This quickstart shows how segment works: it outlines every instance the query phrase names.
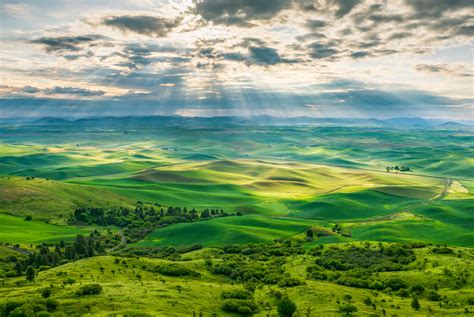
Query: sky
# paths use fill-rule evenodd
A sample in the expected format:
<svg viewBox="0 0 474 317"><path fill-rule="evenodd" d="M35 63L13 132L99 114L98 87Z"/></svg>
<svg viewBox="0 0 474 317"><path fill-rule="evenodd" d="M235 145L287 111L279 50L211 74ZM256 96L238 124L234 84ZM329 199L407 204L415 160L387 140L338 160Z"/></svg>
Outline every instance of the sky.
<svg viewBox="0 0 474 317"><path fill-rule="evenodd" d="M215 116L252 116L267 115L285 117L295 116L373 118L414 117L474 120L474 79L473 74L474 4L472 0L179 0L1 0L0 5L0 117L68 117L148 115Z"/></svg>

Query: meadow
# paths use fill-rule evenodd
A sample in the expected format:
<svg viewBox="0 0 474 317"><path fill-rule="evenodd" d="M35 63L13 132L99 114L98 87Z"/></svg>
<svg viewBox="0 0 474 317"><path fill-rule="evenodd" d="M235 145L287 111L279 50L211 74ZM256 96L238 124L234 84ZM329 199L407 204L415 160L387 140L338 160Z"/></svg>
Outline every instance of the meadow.
<svg viewBox="0 0 474 317"><path fill-rule="evenodd" d="M286 274L303 281L304 285L281 287L257 282L252 296L260 308L256 315L275 315L280 293L296 302L299 317L316 313L339 316L338 307L344 304L357 306L359 315L381 314L396 315L445 315L462 313L472 295L471 277L459 290L448 284L438 287L444 303L435 303L420 295L421 310L411 309L410 304L415 295L404 296L392 291L363 289L329 280L313 280L307 276L306 268L314 264L313 253L322 246L362 246L365 242L406 243L425 243L424 248L414 249L418 264L405 271L375 273L381 281L395 274L408 282L444 280L445 268L472 265L472 248L474 244L474 186L473 133L465 130L425 130L375 127L253 126L199 127L134 125L54 124L47 121L36 125L0 126L0 240L4 245L0 250L1 304L31 296L41 302L40 291L53 285L53 298L58 301L60 309L49 313L59 316L79 311L81 315L133 315L130 304L137 313L165 316L226 314L221 293L249 283L210 272L208 261L219 263L233 257L225 251L228 246L271 245L285 241L304 251L277 255L269 251L260 255L272 261L282 255ZM88 236L93 229L100 233L88 255L73 255L61 260L31 263L38 274L35 283L25 282L26 267L15 271L11 258L26 259L13 246L35 253L43 242L52 250L60 243L66 244L57 253L62 259L68 246L75 246L77 234ZM200 273L199 277L161 276L148 268L161 265L179 264ZM77 288L90 283L102 284L103 293L90 297L76 297ZM433 245L449 245L454 251L446 255L433 253ZM375 298L377 310L363 303L367 296ZM421 259L426 257L429 269L419 269ZM409 166L408 172L386 168ZM63 284L68 277L76 282Z"/></svg>

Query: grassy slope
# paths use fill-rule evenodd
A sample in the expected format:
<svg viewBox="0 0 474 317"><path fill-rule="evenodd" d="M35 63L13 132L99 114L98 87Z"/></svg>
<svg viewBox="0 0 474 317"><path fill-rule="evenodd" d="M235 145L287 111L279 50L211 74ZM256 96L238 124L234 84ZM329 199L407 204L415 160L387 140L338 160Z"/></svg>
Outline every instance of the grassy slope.
<svg viewBox="0 0 474 317"><path fill-rule="evenodd" d="M203 258L212 250L202 250L184 255L187 261L179 261L180 265L191 268L201 273L201 277L193 278L188 277L180 278L163 276L146 270L160 264L169 264L169 261L143 258L135 259L124 259L128 265L114 264L114 257L106 256L85 259L41 272L35 283L25 282L24 277L5 279L5 283L0 286L0 304L12 299L17 300L22 298L39 299L41 289L52 286L52 298L58 300L60 304L58 311L68 315L107 316L112 313L119 314L145 313L162 316L191 316L195 311L197 316L201 311L205 317L215 312L218 316L231 316L219 309L222 301L219 295L222 291L242 287L238 284L218 275L211 275L205 270ZM306 280L306 285L283 289L274 285L257 288L255 296L262 310L255 316L276 316L276 300L269 294L274 289L287 294L296 303L298 308L296 316L305 316L307 309L311 308L312 315L333 316L341 316L337 311L337 301L343 301L342 296L348 294L352 296L352 301L358 308L358 317L373 314L381 315L384 308L387 316L424 316L428 315L451 316L461 314L466 306L467 299L473 296L472 280L462 289L454 291L441 286L438 292L443 296L448 296L451 304L440 309L438 303L420 299L421 309L417 312L410 307L411 298L404 298L384 293L342 286L327 282ZM464 250L462 259L452 255L435 255L424 249L416 250L418 259L426 258L428 262L426 270L380 274L382 279L391 276L398 276L408 281L411 285L420 283L426 287L432 288L434 284L445 285L449 284L449 277L443 274L443 269L459 270L472 268L472 252ZM285 268L294 277L304 279L306 266L312 264L313 260L304 256L289 257ZM74 293L80 286L89 283L100 283L104 289L103 294L78 298ZM377 309L364 305L363 300L367 297L374 299L377 305ZM62 287L62 281L70 278L76 279L76 283ZM66 272L61 277L58 272ZM105 272L99 271L102 266ZM140 280L136 275L142 275ZM439 266L434 266L435 261ZM179 286L183 291L178 291ZM432 312L427 312L430 307Z"/></svg>
<svg viewBox="0 0 474 317"><path fill-rule="evenodd" d="M62 240L73 240L77 234L89 234L88 230L81 229L69 226L58 226L36 221L25 221L23 218L4 214L0 214L0 222L1 226L0 235L0 241L4 242L26 244L32 243L35 244L42 242L58 242Z"/></svg>
<svg viewBox="0 0 474 317"><path fill-rule="evenodd" d="M0 212L10 213L20 215L32 215L34 219L44 219L57 217L61 213L65 217L77 207L88 206L100 207L125 206L131 207L132 199L113 193L109 191L88 186L69 184L51 180L39 179L27 180L23 177L0 177Z"/></svg>
<svg viewBox="0 0 474 317"><path fill-rule="evenodd" d="M310 225L316 222L286 218L271 218L259 216L234 216L190 223L179 224L156 230L151 233L142 241L135 244L139 246L180 246L198 243L207 246L219 246L235 244L270 242L276 239L286 237L297 234L309 228Z"/></svg>

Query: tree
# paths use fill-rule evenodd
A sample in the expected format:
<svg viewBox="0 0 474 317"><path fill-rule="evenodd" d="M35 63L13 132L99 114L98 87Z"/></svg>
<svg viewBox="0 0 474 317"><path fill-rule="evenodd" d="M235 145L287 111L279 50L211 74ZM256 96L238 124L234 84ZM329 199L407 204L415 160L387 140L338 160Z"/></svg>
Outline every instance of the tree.
<svg viewBox="0 0 474 317"><path fill-rule="evenodd" d="M297 308L295 303L288 298L289 297L284 297L279 303L277 309L280 317L292 317L295 312Z"/></svg>
<svg viewBox="0 0 474 317"><path fill-rule="evenodd" d="M314 236L314 234L312 228L309 228L306 232L306 239L310 241L312 241Z"/></svg>
<svg viewBox="0 0 474 317"><path fill-rule="evenodd" d="M411 303L411 307L416 310L419 310L421 306L417 298L413 298L413 299Z"/></svg>
<svg viewBox="0 0 474 317"><path fill-rule="evenodd" d="M31 215L27 215L24 220L27 221L32 221L32 216Z"/></svg>
<svg viewBox="0 0 474 317"><path fill-rule="evenodd" d="M36 275L35 271L32 266L28 266L27 270L26 271L26 279L31 282L35 280Z"/></svg>
<svg viewBox="0 0 474 317"><path fill-rule="evenodd" d="M52 292L50 288L46 288L41 291L41 296L44 298L49 298L51 296Z"/></svg>

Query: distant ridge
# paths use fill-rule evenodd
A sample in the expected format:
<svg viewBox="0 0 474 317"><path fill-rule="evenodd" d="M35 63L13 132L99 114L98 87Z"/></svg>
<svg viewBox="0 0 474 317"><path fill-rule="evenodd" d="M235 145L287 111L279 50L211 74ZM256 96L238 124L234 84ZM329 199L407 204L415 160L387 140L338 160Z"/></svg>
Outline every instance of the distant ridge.
<svg viewBox="0 0 474 317"><path fill-rule="evenodd" d="M155 116L135 116L115 117L111 116L101 117L92 117L76 119L69 119L52 117L48 117L26 121L11 120L11 124L32 125L76 126L89 127L119 128L126 129L162 127L163 126L181 126L191 128L222 128L234 126L250 126L254 125L263 126L300 126L355 127L368 127L381 128L385 127L402 128L427 129L466 130L471 130L474 126L474 121L463 121L459 122L450 120L434 119L427 119L416 117L411 118L405 117L382 119L342 118L317 118L304 116L287 118L267 116L246 117L230 116L206 117L162 116L159 115ZM3 119L2 124L9 124L9 119Z"/></svg>

